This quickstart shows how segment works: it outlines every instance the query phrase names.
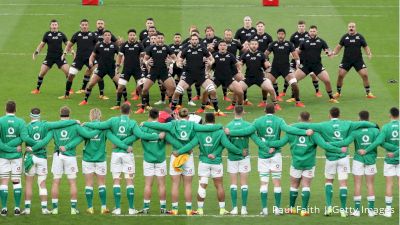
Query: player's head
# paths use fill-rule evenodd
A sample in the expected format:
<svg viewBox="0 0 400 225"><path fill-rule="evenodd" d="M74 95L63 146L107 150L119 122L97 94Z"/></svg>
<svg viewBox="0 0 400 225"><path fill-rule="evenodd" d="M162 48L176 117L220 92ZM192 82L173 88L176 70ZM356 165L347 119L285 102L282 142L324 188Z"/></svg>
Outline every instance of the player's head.
<svg viewBox="0 0 400 225"><path fill-rule="evenodd" d="M279 28L277 31L277 37L279 41L283 41L285 39L286 33L285 29L283 28Z"/></svg>
<svg viewBox="0 0 400 225"><path fill-rule="evenodd" d="M251 41L250 39L249 47L250 45L250 50L253 52L257 51L259 44L257 40L253 39Z"/></svg>
<svg viewBox="0 0 400 225"><path fill-rule="evenodd" d="M7 101L5 109L6 111L6 113L10 113L12 114L16 112L16 105L15 101L11 100L10 100L8 101Z"/></svg>
<svg viewBox="0 0 400 225"><path fill-rule="evenodd" d="M180 44L182 39L182 37L180 33L175 33L174 36L174 43L176 44Z"/></svg>
<svg viewBox="0 0 400 225"><path fill-rule="evenodd" d="M309 28L309 32L308 32L310 37L313 38L315 38L316 37L318 33L318 29L316 25L311 25Z"/></svg>
<svg viewBox="0 0 400 225"><path fill-rule="evenodd" d="M178 113L178 117L181 119L185 119L187 120L189 116L189 112L187 108L184 108L180 109Z"/></svg>
<svg viewBox="0 0 400 225"><path fill-rule="evenodd" d="M340 116L340 109L337 107L332 107L329 112L330 114L330 118L339 118Z"/></svg>
<svg viewBox="0 0 400 225"><path fill-rule="evenodd" d="M256 27L257 33L261 34L265 32L265 23L263 21L259 21L256 23Z"/></svg>
<svg viewBox="0 0 400 225"><path fill-rule="evenodd" d="M97 108L94 108L90 110L89 117L90 121L100 120L102 115L101 110Z"/></svg>
<svg viewBox="0 0 400 225"><path fill-rule="evenodd" d="M89 21L86 19L82 19L80 22L80 28L82 32L87 32L89 29Z"/></svg>
<svg viewBox="0 0 400 225"><path fill-rule="evenodd" d="M274 104L270 103L269 102L265 108L265 113L268 114L274 114L275 112L275 108Z"/></svg>
<svg viewBox="0 0 400 225"><path fill-rule="evenodd" d="M243 20L244 26L246 28L250 28L252 25L252 20L250 16L245 16Z"/></svg>
<svg viewBox="0 0 400 225"><path fill-rule="evenodd" d="M232 30L230 29L225 29L224 34L224 40L229 41L231 41L233 37Z"/></svg>
<svg viewBox="0 0 400 225"><path fill-rule="evenodd" d="M200 34L199 30L195 29L193 29L190 34L191 35L197 35L199 38Z"/></svg>
<svg viewBox="0 0 400 225"><path fill-rule="evenodd" d="M31 120L39 120L40 118L40 114L41 112L39 108L35 107L36 108L32 108L30 114L30 116Z"/></svg>
<svg viewBox="0 0 400 225"><path fill-rule="evenodd" d="M103 19L98 19L96 22L96 26L97 30L102 31L100 30L104 30L105 26L105 23Z"/></svg>
<svg viewBox="0 0 400 225"><path fill-rule="evenodd" d="M54 32L57 31L58 31L59 25L57 20L53 19L50 21L50 30Z"/></svg>
<svg viewBox="0 0 400 225"><path fill-rule="evenodd" d="M306 112L301 112L299 115L299 121L304 122L309 122L311 118L310 115L310 113L305 111Z"/></svg>
<svg viewBox="0 0 400 225"><path fill-rule="evenodd" d="M206 113L205 116L205 123L212 124L216 123L215 122L215 117L214 113Z"/></svg>
<svg viewBox="0 0 400 225"><path fill-rule="evenodd" d="M226 53L227 51L227 43L223 40L219 42L218 45L218 49L220 53Z"/></svg>
<svg viewBox="0 0 400 225"><path fill-rule="evenodd" d="M163 33L159 33L158 35L157 33L157 44L159 45L163 45L164 43L164 34Z"/></svg>
<svg viewBox="0 0 400 225"><path fill-rule="evenodd" d="M396 107L392 107L390 110L390 117L393 119L398 119L399 117L399 109Z"/></svg>
<svg viewBox="0 0 400 225"><path fill-rule="evenodd" d="M234 109L235 118L236 117L242 117L244 112L244 109L242 105L236 105Z"/></svg>
<svg viewBox="0 0 400 225"><path fill-rule="evenodd" d="M190 45L191 43L192 47L196 47L199 43L199 39L198 35L194 34L192 34L190 38Z"/></svg>
<svg viewBox="0 0 400 225"><path fill-rule="evenodd" d="M122 104L122 105L120 109L122 115L128 115L130 114L131 108L129 104Z"/></svg>
<svg viewBox="0 0 400 225"><path fill-rule="evenodd" d="M157 35L152 35L154 36L150 36L150 44L152 45L156 44L157 40Z"/></svg>
<svg viewBox="0 0 400 225"><path fill-rule="evenodd" d="M129 29L127 33L128 33L128 41L130 42L134 42L136 39L136 30L134 29Z"/></svg>
<svg viewBox="0 0 400 225"><path fill-rule="evenodd" d="M103 34L103 41L107 43L111 42L112 35L110 31L109 30L105 30Z"/></svg>
<svg viewBox="0 0 400 225"><path fill-rule="evenodd" d="M306 24L304 20L299 20L297 26L297 31L300 33L304 33L306 28Z"/></svg>
<svg viewBox="0 0 400 225"><path fill-rule="evenodd" d="M155 121L158 120L159 114L159 110L155 108L152 108L149 112L149 120Z"/></svg>
<svg viewBox="0 0 400 225"><path fill-rule="evenodd" d="M191 35L193 31L194 30L198 30L197 26L195 25L191 25L189 28L189 35Z"/></svg>
<svg viewBox="0 0 400 225"><path fill-rule="evenodd" d="M155 25L154 20L153 18L148 18L147 17L146 22L145 24L147 29L151 28L150 27Z"/></svg>
<svg viewBox="0 0 400 225"><path fill-rule="evenodd" d="M363 111L360 111L358 115L359 115L359 120L364 121L369 121L369 112L365 110L361 110Z"/></svg>
<svg viewBox="0 0 400 225"><path fill-rule="evenodd" d="M355 22L351 22L349 23L348 24L348 33L352 35L356 33L356 23Z"/></svg>
<svg viewBox="0 0 400 225"><path fill-rule="evenodd" d="M157 34L157 31L155 26L152 26L148 28L148 36L152 36Z"/></svg>
<svg viewBox="0 0 400 225"><path fill-rule="evenodd" d="M213 38L215 36L214 32L215 32L213 27L210 25L206 27L205 30L205 34L207 38Z"/></svg>
<svg viewBox="0 0 400 225"><path fill-rule="evenodd" d="M69 107L65 106L64 106L60 108L60 117L63 118L69 118L70 116L71 111Z"/></svg>

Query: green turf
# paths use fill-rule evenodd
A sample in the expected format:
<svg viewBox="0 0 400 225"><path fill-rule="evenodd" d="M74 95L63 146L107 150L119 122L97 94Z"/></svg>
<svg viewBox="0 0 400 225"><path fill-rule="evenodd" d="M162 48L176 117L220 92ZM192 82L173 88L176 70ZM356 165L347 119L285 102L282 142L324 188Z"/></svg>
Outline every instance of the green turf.
<svg viewBox="0 0 400 225"><path fill-rule="evenodd" d="M144 27L145 18L151 17L155 19L157 28L166 34L166 38L170 43L174 32L188 33L188 27L194 23L202 31L205 26L211 24L215 27L217 36L222 36L223 29L228 28L235 30L242 26L243 16L250 15L254 22L262 19L266 24L266 30L275 38L276 29L283 26L289 34L296 30L296 24L299 19L305 19L308 25L314 24L318 26L320 35L332 49L345 32L347 23L354 20L357 24L358 30L366 39L374 56L371 61L365 59L368 67L372 90L378 98L373 100L365 100L361 79L353 69L344 80L343 95L338 106L342 109L342 118L356 120L358 111L365 109L371 111L371 120L381 125L388 121L388 108L399 104L399 84L388 84L388 79L399 79L399 26L398 1L392 0L383 1L367 0L360 1L336 0L293 0L281 1L280 7L262 7L259 0L205 0L201 1L187 0L156 0L152 1L106 0L104 6L96 7L81 7L78 0L53 1L49 0L0 0L0 66L2 74L0 80L0 104L9 99L17 100L19 115L28 121L29 109L35 106L42 108L42 119L53 120L58 119L58 110L60 106L67 105L71 107L73 117L82 121L87 121L89 109L96 106L102 110L104 119L118 114L108 109L114 105L115 95L111 81L106 79L106 93L111 99L107 101L97 100L97 89L95 87L88 106L82 107L77 106L84 96L72 95L72 99L62 102L56 98L64 93L65 80L61 72L54 67L45 78L41 94L35 97L29 93L36 85L37 74L44 55L40 55L36 61L32 61L31 55L40 41L44 32L48 29L49 20L56 17L60 22L60 30L66 33L69 38L79 29L79 21L83 18L88 18L93 31L95 18L103 18L106 22L106 27L118 36L126 37L126 31L133 27L140 32ZM240 217L192 217L135 217L89 216L84 214L77 216L69 216L69 190L65 179L63 181L60 198L60 216L40 216L36 186L31 216L16 218L12 216L0 219L0 223L17 224L42 224L46 223L71 224L135 223L160 224L259 224L268 222L286 224L296 222L300 219L312 224L349 222L355 224L371 223L376 224L398 224L398 191L395 191L394 205L396 212L391 220L380 216L370 219L365 214L358 218L343 219L336 215L330 218L323 217L324 196L323 191L323 175L324 159L318 159L316 177L312 185L310 205L320 207L322 212L307 219L296 216ZM302 99L306 105L306 109L299 109L282 102L283 111L277 113L289 123L296 121L299 112L305 110L311 112L314 121L322 121L328 119L328 109L332 106L327 101L326 93L320 100L314 97L311 81L307 78L301 82L301 91ZM256 158L252 158L252 171L250 179L249 213L254 216L258 214L260 207ZM142 152L137 141L135 145L136 166L137 176L135 180L135 204L138 209L142 206L143 180L142 171ZM378 172L375 183L376 191L376 207L384 207L385 182L382 175L383 160L378 158ZM214 189L211 184L207 193L205 212L208 215L215 215L219 212ZM282 206L288 205L289 180L289 158L284 159ZM324 65L331 76L333 88L336 84L337 68L342 56L333 59L323 58ZM83 212L86 206L83 189L85 184L81 173L78 180L79 198L78 208ZM248 106L246 119L251 120L263 114L261 109ZM111 175L107 175L108 207L113 208ZM248 98L255 104L260 100L260 90L251 87ZM152 203L153 215L157 215L158 199L154 188ZM159 97L158 87L152 87L151 102L157 101ZM72 89L77 90L81 86L82 73L78 74ZM352 205L352 179L350 179L348 205ZM335 184L334 195L334 205L339 203L337 184ZM100 211L96 188L95 189L95 210ZM123 214L127 211L126 199L122 198ZM225 124L232 118L218 118L218 122ZM131 117L138 121L146 120L144 115ZM225 191L229 189L229 178L225 176ZM273 198L269 194L269 205L271 213ZM229 191L225 199L230 210ZM13 207L11 193L9 199L9 210ZM365 190L363 190L363 205L366 206ZM283 151L283 155L288 156L287 145ZM194 194L197 189L197 180L193 185ZM256 157L256 151L253 144L252 155ZM133 84L129 84L129 91L133 91ZM180 205L182 210L184 205L183 196ZM222 102L222 107L226 107L228 103ZM73 62L69 55L68 62ZM320 83L323 93L325 88ZM196 107L189 107L193 112ZM268 192L274 193L271 187ZM121 194L125 195L124 187ZM50 152L53 144L49 146Z"/></svg>

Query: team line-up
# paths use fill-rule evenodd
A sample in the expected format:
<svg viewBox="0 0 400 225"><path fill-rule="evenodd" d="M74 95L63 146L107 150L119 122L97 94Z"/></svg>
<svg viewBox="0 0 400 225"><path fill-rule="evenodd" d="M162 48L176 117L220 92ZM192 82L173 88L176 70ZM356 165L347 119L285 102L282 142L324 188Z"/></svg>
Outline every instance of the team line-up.
<svg viewBox="0 0 400 225"><path fill-rule="evenodd" d="M209 178L213 180L215 186L221 215L230 214L235 215L239 214L237 199L240 185L241 201L240 215L247 215L248 179L251 168L249 153L249 139L253 140L258 147L258 169L260 185L261 215L268 215L267 199L269 182L272 180L275 201L273 211L276 216L285 213L296 214L298 210L301 216L309 216L308 205L310 197L310 184L314 176L317 145L325 150L325 194L326 206L325 215L332 215L333 182L337 173L339 182L340 212L341 217L348 217L348 211L346 207L348 173L352 172L354 176L354 199L355 209L351 214L355 217L367 212L371 218L378 213L375 207L374 177L377 172L376 164L377 148L380 144L385 150L385 156L383 172L386 180L385 209L381 214L387 217L392 217L393 181L400 176L399 157L399 110L395 107L390 109L390 122L384 125L380 131L377 124L369 122L369 111L359 111L359 122L340 120L340 110L336 106L329 110L330 120L318 123L310 123L310 112L300 112L298 124L287 125L283 119L275 115L275 106L270 102L265 108L265 115L261 116L251 124L243 119L243 106L237 105L234 109L234 119L224 127L215 123L215 113L206 113L203 125L201 116L190 115L187 109L183 108L176 114L155 109L149 110L148 119L140 125L129 117L131 110L130 105L123 104L120 110L122 114L101 122L101 111L96 108L90 110L90 121L82 124L71 118L71 110L67 107L60 108L60 120L56 122L42 122L39 108L33 108L30 113L31 121L27 124L15 115L16 103L10 100L6 104L6 115L0 118L0 176L1 215L7 215L8 181L12 180L15 204L14 215L21 215L20 204L22 195L21 174L25 171L25 207L22 214L30 214L33 182L36 175L43 214L58 214L59 188L62 176L66 175L70 188L71 214L77 214L77 188L76 181L78 170L76 154L76 146L84 140L82 168L85 179L85 194L87 202L87 213L93 214L94 176L97 180L102 214L110 213L107 208L105 178L107 173L106 140L110 140L113 144L110 164L110 169L113 177L114 215L121 215L121 190L120 181L122 173L126 183L126 195L129 207L128 214L149 213L152 186L154 178L157 180L160 203L160 213L178 215L179 185L183 180L186 215L204 215L204 204ZM135 165L132 143L141 138L143 152L144 197L142 210L136 210L134 206L135 191L134 187ZM290 206L284 210L281 206L281 184L282 164L281 147L288 143L290 147L291 160L290 173ZM47 175L47 152L46 145L54 139L54 150L51 169L53 180L51 189L52 211L48 210L46 181ZM230 193L232 204L232 211L225 210L225 195L223 185L223 175L222 152L225 148L228 152L227 171L230 177ZM192 180L195 173L193 151L199 145L199 162L198 167L199 185L197 191L197 210L192 210ZM365 175L368 191L368 207L366 212L361 205L361 181ZM171 210L166 209L166 180L167 170L172 180L171 193ZM166 160L166 142L173 146L168 171ZM353 141L355 145L354 159L351 170L348 147ZM301 185L302 207L296 207L296 199ZM26 147L23 158L22 141ZM281 138L281 132L287 133Z"/></svg>
<svg viewBox="0 0 400 225"><path fill-rule="evenodd" d="M225 116L218 106L216 88L222 86L225 101L233 102L226 110L233 110L235 105L251 105L247 97L247 89L255 84L262 89L262 100L257 106L266 107L268 95L278 111L282 108L278 103L286 93L288 86L292 88L292 96L285 101L294 103L298 107L306 107L300 99L300 93L298 82L310 73L317 97L321 97L318 79L324 83L330 102L337 103L341 93L344 77L353 66L362 79L367 98L375 98L370 89L367 69L362 56L361 47L371 59L372 54L364 37L358 33L354 22L348 23L348 31L332 52L325 41L318 36L318 28L314 24L306 31L305 21L299 21L297 26L298 30L290 37L290 41L286 40L286 31L282 28L277 30L277 40L273 41L271 35L265 32L265 23L259 20L253 28L251 17L245 16L243 27L237 30L234 36L232 30L225 29L223 38L216 37L213 26L205 27L205 39L200 38L200 32L194 25L189 28L189 37L182 41L181 33L175 33L172 44L166 45L164 34L156 29L154 20L150 17L146 21L146 28L139 35L138 41L136 29L129 29L127 41L123 42L121 38L115 37L110 31L105 29L105 22L101 19L96 21L96 31L90 33L88 20L84 19L80 21L80 30L68 41L66 35L58 30L59 26L57 20L50 21L50 31L46 32L33 55L34 60L47 43L47 55L41 66L36 87L31 93L39 95L44 76L55 63L64 73L67 78L65 92L59 99L69 99L72 92L71 86L76 75L86 64L86 69L82 86L76 93L86 93L81 105L87 105L94 85L99 84L100 99L109 99L104 94L104 78L107 74L113 81L117 90L116 103L111 109L119 109L124 96L125 103L129 103L126 88L131 76L136 80L136 88L132 95L132 100L138 100L141 96L141 103L135 113L140 114L151 108L149 91L153 84L158 82L162 98L155 105L166 104L166 97L170 102L170 108L174 110L182 106L182 95L187 90L189 106L196 106L195 100L201 99L201 107L195 112L203 113L206 108L214 108L216 116ZM322 50L331 58L336 55L344 48L343 58L339 66L337 85L337 93L333 94L329 76L322 64L321 55ZM277 80L281 75L285 80L284 91L279 93ZM71 52L74 56L74 62L69 66L64 56ZM192 97L191 85L196 86L196 96ZM234 94L231 100L227 95L228 89ZM76 43L76 54L72 49ZM274 55L271 63L269 56ZM242 67L246 68L242 75ZM62 48L63 42L67 47ZM201 87L205 90L202 94Z"/></svg>

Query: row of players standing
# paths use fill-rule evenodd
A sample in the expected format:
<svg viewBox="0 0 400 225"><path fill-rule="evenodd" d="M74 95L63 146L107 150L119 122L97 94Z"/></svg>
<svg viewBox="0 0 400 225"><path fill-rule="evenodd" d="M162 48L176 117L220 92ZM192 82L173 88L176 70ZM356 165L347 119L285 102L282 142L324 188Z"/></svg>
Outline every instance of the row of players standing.
<svg viewBox="0 0 400 225"><path fill-rule="evenodd" d="M37 87L32 93L39 93L43 78L51 66L55 63L63 70L67 77L65 95L59 99L69 98L74 77L86 64L87 68L80 93L86 92L85 100L79 104L86 105L94 84L99 83L100 91L100 98L109 99L104 94L104 86L103 77L108 74L113 80L118 90L116 106L112 109L118 109L121 102L122 95L127 102L126 85L132 75L136 79L137 87L131 99L136 100L142 95L142 103L137 113L143 113L146 106L149 106L149 89L157 79L161 92L161 100L154 104L164 104L166 93L172 102L172 108L182 104L182 89L188 89L188 104L194 106L190 86L195 82L196 92L195 100L200 99L200 86L204 87L206 91L203 96L202 107L198 110L199 114L205 110L208 95L216 111L219 112L216 98L215 87L222 86L225 101L231 101L227 96L227 88L233 89L234 97L232 104L227 109L233 110L235 103L248 105L252 104L247 100L246 89L255 84L261 87L263 91L263 101L260 102L259 107L265 107L268 92L279 110L277 102L282 100L288 86L292 87L292 97L287 102L296 102L295 106L304 107L300 99L297 81L303 79L306 75L311 74L317 97L322 96L319 87L317 77L323 81L326 87L330 102L337 103L340 96L344 75L354 66L363 79L368 98L374 98L370 90L366 67L362 59L361 48L362 46L370 57L371 52L362 36L356 32L354 23L349 24L347 34L343 36L339 44L334 51L330 51L325 41L317 37L317 26L311 26L309 34L305 29L305 21L298 21L298 31L291 36L290 41L285 40L286 33L284 29L278 29L278 41L273 43L272 37L265 32L265 24L260 20L254 28L250 17L245 17L243 27L237 31L234 38L230 29L225 29L223 40L214 35L214 29L209 25L205 30L206 38L200 40L199 33L196 27L192 26L189 31L191 36L183 41L180 33L174 34L174 43L168 46L164 44L164 35L156 30L153 19L149 18L146 22L146 29L139 34L140 43L136 38L136 31L132 29L128 31L128 41L123 43L121 38L117 39L112 33L105 30L104 21L99 19L96 23L97 32L89 32L88 20L83 19L81 23L81 31L76 32L62 54L62 42L67 43L66 35L58 31L58 21L51 21L51 32L46 32L40 44L34 54L36 56L46 43L49 45L47 55L38 78ZM336 55L342 46L346 48L340 68L337 86L337 93L333 95L328 74L322 66L320 53L323 49L328 56ZM179 80L183 71L187 73L192 65L195 73L207 67L215 69L213 82L208 81L209 75L202 72L183 84L179 85ZM73 53L72 46L77 42L77 54L70 68L66 65L65 56L69 51ZM183 50L192 55L199 53L188 49L198 48L208 58L198 57L194 60L189 60ZM284 91L279 94L276 79L282 75L285 79ZM274 58L271 70L268 58L269 53L274 53ZM240 72L242 64L246 64L246 74L244 79ZM124 68L121 74L117 74L122 63ZM114 55L120 53L115 64ZM235 55L241 55L239 64ZM289 54L293 59L289 67ZM191 40L193 36L197 36L197 40ZM175 84L171 78L176 76ZM269 72L267 76L263 75L265 71ZM269 79L274 84L272 89ZM98 60L100 65L95 69ZM169 67L164 63L167 59ZM211 58L209 52L214 52ZM232 53L234 58L229 59ZM182 62L185 57L185 66ZM299 58L298 52L302 53ZM298 67L295 73L292 72ZM218 47L222 43L223 47Z"/></svg>

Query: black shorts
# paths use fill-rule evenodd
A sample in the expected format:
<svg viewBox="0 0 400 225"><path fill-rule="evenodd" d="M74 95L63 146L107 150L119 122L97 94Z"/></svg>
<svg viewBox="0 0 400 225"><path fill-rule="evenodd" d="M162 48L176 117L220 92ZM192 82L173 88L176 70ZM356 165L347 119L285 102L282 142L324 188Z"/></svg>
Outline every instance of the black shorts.
<svg viewBox="0 0 400 225"><path fill-rule="evenodd" d="M261 87L262 83L268 78L262 77L245 77L243 81L247 86L249 89L252 85L256 85L260 87Z"/></svg>
<svg viewBox="0 0 400 225"><path fill-rule="evenodd" d="M99 65L94 72L94 74L95 74L100 77L103 78L107 75L108 75L112 80L115 75L115 65L109 66L103 66Z"/></svg>
<svg viewBox="0 0 400 225"><path fill-rule="evenodd" d="M158 72L160 71L156 71L152 72L152 71L146 75L146 78L150 79L154 84L157 80L161 80L163 82L172 76L168 74L168 71Z"/></svg>
<svg viewBox="0 0 400 225"><path fill-rule="evenodd" d="M121 74L120 73L120 78L125 80L128 81L130 80L130 77L132 77L137 81L143 77L142 72L140 69L134 68L128 68L124 67Z"/></svg>
<svg viewBox="0 0 400 225"><path fill-rule="evenodd" d="M321 63L303 63L305 64L301 64L300 69L307 75L311 73L314 73L315 75L319 75L321 72L325 70Z"/></svg>
<svg viewBox="0 0 400 225"><path fill-rule="evenodd" d="M196 74L191 74L185 71L183 71L181 76L181 80L185 81L189 86L192 86L194 83L196 86L200 86L208 79L205 74L206 73Z"/></svg>
<svg viewBox="0 0 400 225"><path fill-rule="evenodd" d="M293 70L289 67L291 66L282 65L284 66L272 66L271 69L270 74L272 74L275 78L279 78L277 77L282 76L284 78L289 74L293 72Z"/></svg>
<svg viewBox="0 0 400 225"><path fill-rule="evenodd" d="M362 69L367 68L367 67L362 59L361 60L350 62L346 61L342 61L340 65L339 64L339 68L341 68L347 71L349 71L353 66L354 68L357 72Z"/></svg>
<svg viewBox="0 0 400 225"><path fill-rule="evenodd" d="M61 59L61 55L59 56L50 56L46 55L45 59L42 64L48 66L50 69L55 64L57 65L59 69L65 64L67 64L67 63L66 59L62 60Z"/></svg>
<svg viewBox="0 0 400 225"><path fill-rule="evenodd" d="M72 64L71 63L71 67L73 67L79 71L80 71L83 67L85 64L88 69L92 68L89 65L89 58L77 56L74 60ZM94 65L97 64L97 60L94 60Z"/></svg>
<svg viewBox="0 0 400 225"><path fill-rule="evenodd" d="M293 70L294 72L296 69L296 60L295 59L291 59L290 64L290 66ZM300 64L303 64L304 62L305 61L301 58L303 57L300 57Z"/></svg>
<svg viewBox="0 0 400 225"><path fill-rule="evenodd" d="M228 79L219 79L215 77L214 77L213 81L216 87L218 87L222 85L222 87L225 87L226 88L230 86L233 81L235 81L235 79L234 78Z"/></svg>

